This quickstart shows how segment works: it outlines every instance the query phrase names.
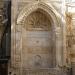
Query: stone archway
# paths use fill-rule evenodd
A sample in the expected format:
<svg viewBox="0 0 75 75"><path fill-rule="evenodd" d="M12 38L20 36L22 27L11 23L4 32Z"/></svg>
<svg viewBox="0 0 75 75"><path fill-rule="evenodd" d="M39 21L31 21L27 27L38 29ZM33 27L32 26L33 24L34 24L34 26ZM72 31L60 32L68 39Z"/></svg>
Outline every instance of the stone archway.
<svg viewBox="0 0 75 75"><path fill-rule="evenodd" d="M60 45L59 47L59 42L58 42L60 37L59 36L57 33L58 33L58 30L57 30L59 27L58 23L57 18L52 8L46 4L42 2L38 3L33 3L26 8L26 7L20 12L18 17L17 20L17 27L18 25L21 26L21 34L22 32L21 36L22 42L21 49L22 47L21 54L21 65L22 63L21 68L21 70L23 70L24 72L23 71L23 75L24 73L25 72L24 70L25 69L32 68L31 65L32 67L32 63L35 63L30 61L29 59L33 59L31 60L33 61L34 59L33 58L38 58L37 59L35 62L36 62L36 63L40 65L42 63L37 61L40 60L41 62L41 58L43 61L42 57L43 59L42 55L36 53L39 53L36 51L39 50L41 48L43 50L44 46L43 48L42 47L39 48L35 47L37 48L33 47L32 49L30 46L34 46L36 42L37 44L36 43L37 47L39 44L38 43L44 43L46 42L45 46L46 45L52 43L54 49L47 48L45 49L50 51L54 50L53 51L52 55L56 56L53 58L48 58L44 60L50 64L47 64L48 65L41 67L42 68L44 67L44 69L47 68L52 68L52 69L56 67L56 65L60 64L61 58L58 53L59 53ZM41 23L40 23L36 25L35 24L37 23L30 25L31 24L27 21L29 20L31 15L35 16L39 11L42 15L44 15L44 17L41 17L43 18L45 17L46 19L47 17L47 23L45 23L49 25L44 25L43 23L45 22L42 22L42 24L43 25L39 26ZM29 49L31 53L32 52L34 53L32 55L27 57L25 55L25 54ZM41 36L39 37L37 36L42 35L42 37L41 41L40 39L37 39L41 37ZM36 35L37 34L35 37L33 37L36 31ZM45 36L46 35L49 37L45 38ZM24 65L26 64L30 65L30 66ZM48 60L50 59L50 61L49 62L46 60ZM31 62L31 63L30 64L26 62ZM48 33L49 32L53 33L52 34ZM27 58L25 60L24 57L26 57ZM42 19L42 21L45 21L45 20ZM44 55L45 58L47 55ZM31 40L31 38L32 36L33 38ZM35 38L36 36L37 38L36 40ZM34 17L36 18L39 16ZM35 18L34 21L36 21ZM48 28L52 27L51 28L51 29ZM38 34L39 32L41 34ZM38 50L36 50L34 49L37 49ZM47 51L46 53L48 54ZM32 34L33 32L34 34ZM50 34L50 36L48 35ZM49 41L50 39L50 43ZM32 51L33 49L34 51ZM42 54L43 52L42 50ZM51 63L50 63L50 62L51 60ZM43 63L45 64L47 63ZM49 22L51 23L48 23ZM25 25L26 24L28 25ZM42 42L39 42L40 41ZM27 46L29 47L26 47ZM32 58L31 57L32 57L34 57ZM54 66L51 66L52 65Z"/></svg>

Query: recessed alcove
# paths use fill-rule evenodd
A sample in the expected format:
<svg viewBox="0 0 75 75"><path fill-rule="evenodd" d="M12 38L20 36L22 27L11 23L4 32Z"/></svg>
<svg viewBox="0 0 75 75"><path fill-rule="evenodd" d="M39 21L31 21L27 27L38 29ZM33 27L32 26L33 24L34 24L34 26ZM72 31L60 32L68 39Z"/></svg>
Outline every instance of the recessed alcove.
<svg viewBox="0 0 75 75"><path fill-rule="evenodd" d="M54 24L50 15L45 11L39 8L39 9L36 10L29 14L25 20L24 23L22 30L23 34L22 39L22 57L25 57L23 58L22 59L23 63L23 67L26 69L41 68L52 68L56 66L56 57L55 42L55 35L53 27L54 25L52 24Z"/></svg>

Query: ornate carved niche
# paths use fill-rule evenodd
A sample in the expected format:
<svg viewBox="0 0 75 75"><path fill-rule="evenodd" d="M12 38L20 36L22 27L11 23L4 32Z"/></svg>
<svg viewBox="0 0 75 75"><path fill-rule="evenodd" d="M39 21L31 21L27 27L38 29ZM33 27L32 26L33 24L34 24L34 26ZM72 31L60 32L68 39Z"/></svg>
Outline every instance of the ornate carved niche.
<svg viewBox="0 0 75 75"><path fill-rule="evenodd" d="M50 30L51 26L51 23L49 18L47 17L49 16L47 16L42 12L39 10L36 11L32 13L26 18L24 28L25 26L26 30L32 31L31 30L35 31L36 29L36 31L41 30L46 31Z"/></svg>

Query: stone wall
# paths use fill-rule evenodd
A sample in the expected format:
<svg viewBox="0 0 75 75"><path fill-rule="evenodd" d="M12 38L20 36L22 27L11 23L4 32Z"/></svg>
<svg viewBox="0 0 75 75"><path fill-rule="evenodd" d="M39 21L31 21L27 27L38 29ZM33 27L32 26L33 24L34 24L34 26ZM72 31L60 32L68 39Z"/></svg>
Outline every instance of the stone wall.
<svg viewBox="0 0 75 75"><path fill-rule="evenodd" d="M73 41L71 53L71 57L72 59L71 58L72 66L72 71L73 73L71 74L75 75L75 14L73 12L72 15L72 24L73 36Z"/></svg>
<svg viewBox="0 0 75 75"><path fill-rule="evenodd" d="M67 46L66 50L67 48L67 57L68 63L71 68L72 75L74 75L75 74L74 69L75 71L75 32L74 34L75 30L75 21L74 17L75 19L75 14L73 13L68 12L66 15L67 16L66 25L67 30L66 28L67 32L67 38L66 36L67 40L67 43L66 41L67 45L66 48Z"/></svg>

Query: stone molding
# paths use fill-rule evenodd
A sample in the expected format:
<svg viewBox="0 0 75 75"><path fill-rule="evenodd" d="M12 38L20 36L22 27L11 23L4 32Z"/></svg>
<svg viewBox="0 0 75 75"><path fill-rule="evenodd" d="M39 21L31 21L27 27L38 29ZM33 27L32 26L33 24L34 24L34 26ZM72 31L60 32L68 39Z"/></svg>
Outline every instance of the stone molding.
<svg viewBox="0 0 75 75"><path fill-rule="evenodd" d="M35 11L40 8L41 9L45 11L50 15L54 22L55 26L56 29L56 26L60 26L59 25L56 14L55 15L56 12L50 3L49 5L43 2L36 2L31 4L30 3L27 7L26 5L19 14L17 18L17 24L22 24L23 22L29 14ZM53 20L56 19L55 21Z"/></svg>

